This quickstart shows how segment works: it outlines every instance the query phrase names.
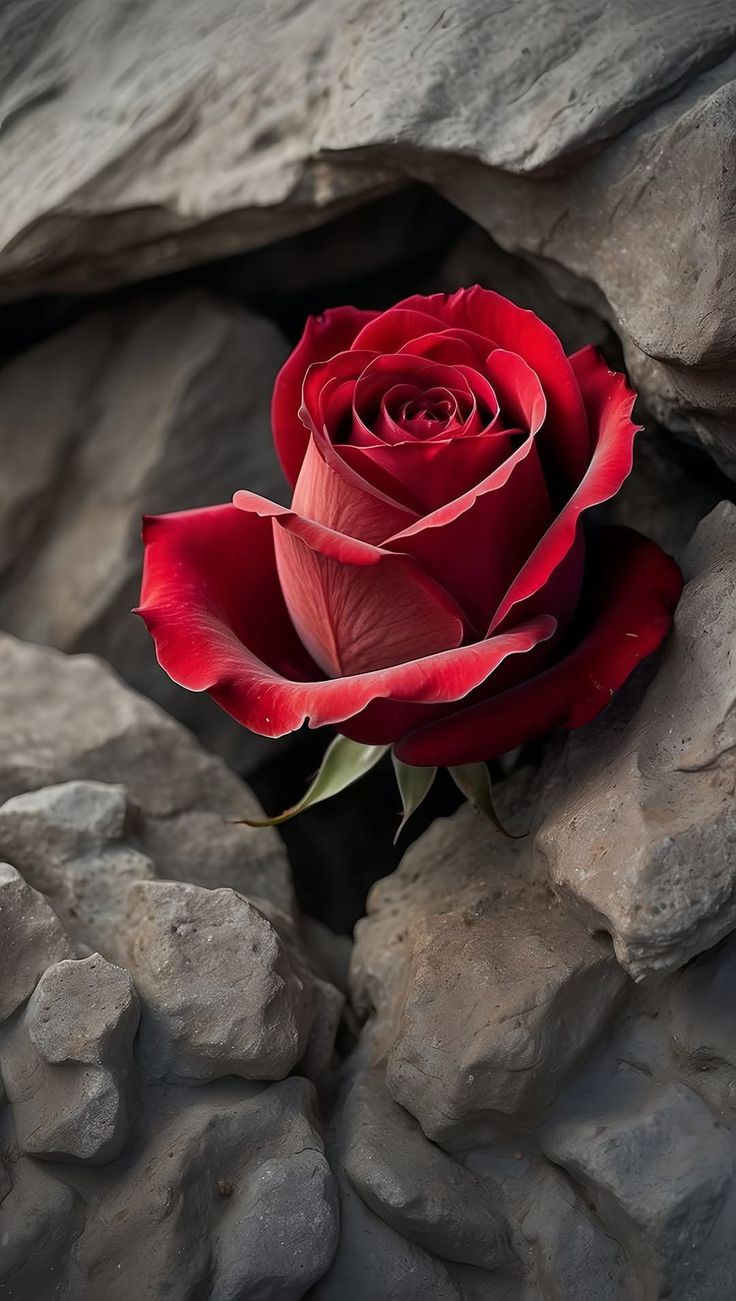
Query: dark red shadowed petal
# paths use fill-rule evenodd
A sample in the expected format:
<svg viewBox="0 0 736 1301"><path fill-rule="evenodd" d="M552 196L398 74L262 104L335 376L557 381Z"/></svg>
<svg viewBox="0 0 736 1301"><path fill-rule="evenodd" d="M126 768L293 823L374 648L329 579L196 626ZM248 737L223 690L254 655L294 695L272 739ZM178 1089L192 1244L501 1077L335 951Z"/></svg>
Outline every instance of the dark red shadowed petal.
<svg viewBox="0 0 736 1301"><path fill-rule="evenodd" d="M579 486L546 533L506 594L491 622L491 631L501 627L511 614L512 619L525 618L540 608L537 596L550 581L575 544L581 513L615 496L631 470L633 462L633 440L641 426L634 425L630 418L636 395L628 388L625 376L611 371L591 346L571 357L571 363L580 381L591 429L596 433L596 443L589 467Z"/></svg>
<svg viewBox="0 0 736 1301"><path fill-rule="evenodd" d="M335 449L348 469L383 493L402 503L416 515L434 513L439 507L471 490L507 459L513 449L510 435L495 433L473 437L450 438L443 440L415 441L372 447L341 446Z"/></svg>
<svg viewBox="0 0 736 1301"><path fill-rule="evenodd" d="M625 528L601 528L585 585L595 609L590 627L576 646L559 662L524 683L473 706L457 711L404 737L396 747L397 756L405 762L419 766L450 765L491 759L558 726L570 729L589 723L609 702L615 691L624 683L639 662L656 650L666 635L682 588L682 577L676 563L654 543Z"/></svg>
<svg viewBox="0 0 736 1301"><path fill-rule="evenodd" d="M195 691L208 691L216 702L240 722L260 734L276 737L292 732L308 719L312 727L343 722L375 700L392 698L436 705L461 699L481 683L509 656L527 652L554 632L554 620L544 618L473 646L460 647L388 669L332 680L322 680L291 625L279 586L272 540L274 521L225 505L145 520L144 527L145 554L141 614L154 639L159 663L178 684Z"/></svg>
<svg viewBox="0 0 736 1301"><path fill-rule="evenodd" d="M540 443L540 452L543 462L558 469L569 489L578 483L590 459L591 441L585 410L576 376L557 335L532 312L518 307L499 294L476 285L449 295L413 296L396 305L403 310L425 312L447 326L461 328L483 336L498 347L520 355L538 375L548 403L548 416Z"/></svg>
<svg viewBox="0 0 736 1301"><path fill-rule="evenodd" d="M380 313L348 307L330 309L320 316L308 318L302 337L278 374L274 386L271 409L273 435L277 452L287 478L291 484L295 484L306 448L308 434L299 416L302 399L302 387L307 368L314 363L323 361L350 348L361 329Z"/></svg>
<svg viewBox="0 0 736 1301"><path fill-rule="evenodd" d="M326 432L332 439L349 437L353 418L353 398L355 383L367 365L376 358L376 354L363 350L350 350L336 354L327 361L314 363L305 374L302 387L300 415L307 439L309 431L316 433ZM365 430L367 440L372 443L378 441L371 431Z"/></svg>
<svg viewBox="0 0 736 1301"><path fill-rule="evenodd" d="M250 492L237 492L233 503L245 512L273 518L276 561L282 593L294 625L314 661L333 678L386 668L461 645L467 626L455 602L410 556L400 556L325 527Z"/></svg>

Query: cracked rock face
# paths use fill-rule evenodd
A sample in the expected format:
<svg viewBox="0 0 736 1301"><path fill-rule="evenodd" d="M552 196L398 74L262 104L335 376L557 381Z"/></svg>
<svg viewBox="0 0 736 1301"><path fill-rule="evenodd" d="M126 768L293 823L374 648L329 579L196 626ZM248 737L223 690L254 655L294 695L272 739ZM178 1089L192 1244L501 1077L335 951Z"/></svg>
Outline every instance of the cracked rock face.
<svg viewBox="0 0 736 1301"><path fill-rule="evenodd" d="M552 778L547 813L536 840L556 889L570 900L591 929L603 927L612 934L618 959L635 978L677 968L693 955L716 943L736 925L736 819L734 813L734 646L736 642L736 508L724 502L698 527L686 557L687 585L676 614L673 633L653 682L640 700L652 666L618 698L597 723L570 736Z"/></svg>
<svg viewBox="0 0 736 1301"><path fill-rule="evenodd" d="M10 70L1 100L6 152L2 186L2 293L7 297L60 288L86 292L263 245L415 178L427 181L491 233L501 246L531 259L572 298L608 317L623 339L637 381L666 424L697 432L725 465L734 466L733 297L733 111L736 29L730 0L713 0L695 13L687 0L652 0L646 5L588 0L566 5L519 0L510 23L505 0L465 0L448 8L442 0L400 8L384 0L367 7L354 0L244 5L188 0L176 6L177 42L171 45L172 2L159 0L134 13L94 0L52 6L44 0L35 25L10 17L5 35ZM411 95L406 94L406 67L412 67Z"/></svg>
<svg viewBox="0 0 736 1301"><path fill-rule="evenodd" d="M0 808L0 842L13 863L0 868L0 1078L0 1295L12 1301L97 1301L102 1292L114 1299L206 1296L298 1299L325 1273L334 1255L338 1229L337 1195L317 1121L316 1090L328 1081L344 999L302 942L283 861L270 834L249 859L250 833L223 820L256 802L222 763L199 750L188 735L90 658L74 660L6 638L3 726L12 727L25 681L23 727L0 767L7 790L51 776L72 779L11 795ZM239 885L261 891L251 899L227 885L237 862ZM165 876L190 870L208 886ZM117 781L86 780L90 771Z"/></svg>
<svg viewBox="0 0 736 1301"><path fill-rule="evenodd" d="M175 687L158 667L142 622L129 616L140 591L140 516L227 502L237 487L246 484L270 498L282 496L286 487L271 444L269 417L270 386L289 349L274 325L205 293L192 291L103 308L16 358L0 370L0 441L3 447L3 474L0 486L0 627L14 635L69 651L90 651L105 657L129 682L167 707L245 773L263 758L267 745L232 721L207 698Z"/></svg>

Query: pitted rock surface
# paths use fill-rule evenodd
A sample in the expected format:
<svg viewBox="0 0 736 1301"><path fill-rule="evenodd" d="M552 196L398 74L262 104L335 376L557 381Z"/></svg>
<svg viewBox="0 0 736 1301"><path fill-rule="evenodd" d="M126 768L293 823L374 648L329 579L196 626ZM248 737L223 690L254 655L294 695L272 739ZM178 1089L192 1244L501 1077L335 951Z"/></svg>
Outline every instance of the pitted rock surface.
<svg viewBox="0 0 736 1301"><path fill-rule="evenodd" d="M184 883L144 882L131 886L126 924L129 967L145 1003L154 1068L176 1080L207 1080L234 1074L246 1079L280 1080L295 1066L305 1051L312 1018L311 987L293 968L285 945L265 917L242 896L231 890L210 891Z"/></svg>
<svg viewBox="0 0 736 1301"><path fill-rule="evenodd" d="M133 1041L139 1022L139 1002L129 974L95 954L83 960L67 960L49 967L43 974L19 1023L10 1031L2 1051L3 1074L21 1149L29 1155L102 1164L117 1157L128 1136L132 1109Z"/></svg>

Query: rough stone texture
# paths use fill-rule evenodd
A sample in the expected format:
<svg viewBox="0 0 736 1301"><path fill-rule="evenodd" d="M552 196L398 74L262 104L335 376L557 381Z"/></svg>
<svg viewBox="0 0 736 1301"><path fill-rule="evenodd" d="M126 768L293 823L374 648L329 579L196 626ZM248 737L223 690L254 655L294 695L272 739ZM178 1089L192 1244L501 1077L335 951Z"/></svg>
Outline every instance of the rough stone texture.
<svg viewBox="0 0 736 1301"><path fill-rule="evenodd" d="M590 937L582 925L560 907L542 880L535 879L530 840L490 843L485 825L467 805L452 821L440 821L408 852L396 874L375 886L368 902L368 918L359 924L353 964L354 989L359 1005L376 1007L378 1051L387 1055L386 1078L392 1097L415 1115L430 1138L461 1147L510 1121L523 1125L549 1102L556 1089L608 1021L626 980L605 942Z"/></svg>
<svg viewBox="0 0 736 1301"><path fill-rule="evenodd" d="M42 0L30 21L18 11L5 24L8 68L2 105L6 161L0 195L3 292L7 297L46 288L86 289L133 279L271 242L360 200L417 178L428 181L490 231L502 246L534 259L550 279L564 278L569 296L595 306L620 331L638 381L668 423L694 429L733 465L733 291L733 113L736 24L730 0L707 0L694 14L689 0L554 3L522 0L510 18L505 0L396 7L390 1L278 4L187 1L157 0L142 10L90 0L54 7Z"/></svg>
<svg viewBox="0 0 736 1301"><path fill-rule="evenodd" d="M229 501L237 487L247 486L271 498L282 496L286 487L272 447L268 404L273 380L288 348L272 324L198 291L109 307L17 357L0 371L0 443L4 447L0 499L0 627L20 637L69 651L93 651L108 660L136 687L157 700L246 772L268 753L268 744L240 727L204 695L186 692L172 683L157 665L151 642L141 622L129 613L138 600L141 561L140 516Z"/></svg>
<svg viewBox="0 0 736 1301"><path fill-rule="evenodd" d="M133 1072L132 1046L140 1014L139 1002L129 974L95 954L81 961L67 960L49 967L40 979L21 1021L11 1032L2 1050L2 1069L20 1147L27 1154L46 1158L104 1164L119 1154L128 1136L131 1115Z"/></svg>
<svg viewBox="0 0 736 1301"><path fill-rule="evenodd" d="M343 1120L345 1135L344 1168L349 1180L368 1207L395 1230L427 1250L447 1260L492 1269L508 1261L510 1253L505 1222L497 1200L465 1167L428 1142L414 1118L392 1101L379 1071L362 1072L351 1086Z"/></svg>
<svg viewBox="0 0 736 1301"><path fill-rule="evenodd" d="M0 861L0 928L2 932L2 943L0 947L0 1021L6 1019L31 995L38 979L50 964L73 955L73 947L58 918L43 897L26 883L15 868Z"/></svg>
<svg viewBox="0 0 736 1301"><path fill-rule="evenodd" d="M736 638L736 507L723 503L699 526L686 559L687 585L676 614L674 632L652 684L640 699L653 665L626 689L596 723L571 735L549 780L548 813L536 840L554 884L593 929L603 927L612 934L618 959L635 977L679 967L689 958L712 945L736 926L736 820L734 813L734 650Z"/></svg>
<svg viewBox="0 0 736 1301"><path fill-rule="evenodd" d="M294 971L285 945L267 919L243 897L230 889L211 891L185 884L148 881L134 884L129 891L126 927L129 966L145 1002L150 1022L150 1039L157 1069L178 1080L209 1080L233 1074L246 1079L273 1080L285 1077L304 1054L312 1018L311 987Z"/></svg>
<svg viewBox="0 0 736 1301"><path fill-rule="evenodd" d="M293 905L287 861L277 832L232 824L233 819L257 815L258 806L251 792L220 760L202 750L187 731L146 700L124 686L110 669L91 656L68 656L0 635L0 801L43 787L78 780L125 785L136 850L154 861L158 874L209 886L235 886L252 897L263 898L288 911ZM35 824L23 871L53 871L52 853L45 868L31 865L36 836L61 837L60 846L68 834L68 822L76 818L81 837L78 858L89 852L85 795L76 815L71 807L80 792L65 799L61 833L53 827L57 815L57 796L49 796L49 808ZM17 805L10 820L19 826ZM13 854L24 852L13 839Z"/></svg>

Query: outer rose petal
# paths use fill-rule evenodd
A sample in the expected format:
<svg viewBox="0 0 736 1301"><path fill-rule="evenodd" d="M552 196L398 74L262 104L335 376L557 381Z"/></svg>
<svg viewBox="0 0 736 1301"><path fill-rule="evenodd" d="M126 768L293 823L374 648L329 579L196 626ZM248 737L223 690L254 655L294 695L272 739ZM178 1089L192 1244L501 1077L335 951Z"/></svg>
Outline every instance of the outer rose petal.
<svg viewBox="0 0 736 1301"><path fill-rule="evenodd" d="M491 759L558 726L572 729L588 723L603 709L640 661L657 649L667 632L682 589L682 577L676 563L651 541L628 529L613 527L600 530L595 561L590 567L588 586L597 606L592 625L575 647L555 665L518 686L468 708L461 709L404 737L396 747L397 758L415 765L450 765Z"/></svg>
<svg viewBox="0 0 736 1301"><path fill-rule="evenodd" d="M391 667L461 645L466 626L456 603L411 557L390 552L342 534L249 492L237 492L233 502L242 511L273 518L276 561L282 592L294 625L315 662L333 678Z"/></svg>
<svg viewBox="0 0 736 1301"><path fill-rule="evenodd" d="M302 337L278 374L274 386L271 408L272 427L276 449L287 479L294 486L307 445L308 433L299 417L304 376L309 366L350 348L361 328L380 313L348 307L341 307L326 311L320 316L308 318Z"/></svg>
<svg viewBox="0 0 736 1301"><path fill-rule="evenodd" d="M555 581L555 573L565 562L576 543L580 517L583 512L610 499L618 492L631 470L633 462L633 440L640 427L633 424L630 418L635 397L622 374L610 371L592 346L574 355L569 361L580 380L590 426L596 435L596 443L589 466L579 485L544 536L510 587L493 618L491 632L503 625L510 615L514 622L542 608L550 608L546 602L545 587Z"/></svg>
<svg viewBox="0 0 736 1301"><path fill-rule="evenodd" d="M339 446L335 451L351 471L383 493L406 505L413 515L433 513L446 502L464 494L481 482L508 457L512 449L512 440L507 433L494 433L475 437L420 442L416 441L372 447Z"/></svg>
<svg viewBox="0 0 736 1301"><path fill-rule="evenodd" d="M158 661L174 681L194 691L208 691L214 700L241 723L260 734L275 737L294 731L308 719L312 727L341 723L375 700L390 698L436 704L460 700L488 677L508 655L525 653L554 632L554 619L544 618L473 646L464 646L389 669L333 680L322 680L290 624L278 583L272 539L273 521L227 505L146 519L144 526L145 556L141 614L155 641Z"/></svg>

